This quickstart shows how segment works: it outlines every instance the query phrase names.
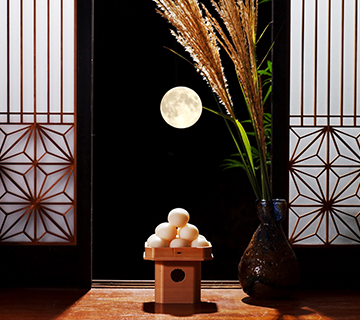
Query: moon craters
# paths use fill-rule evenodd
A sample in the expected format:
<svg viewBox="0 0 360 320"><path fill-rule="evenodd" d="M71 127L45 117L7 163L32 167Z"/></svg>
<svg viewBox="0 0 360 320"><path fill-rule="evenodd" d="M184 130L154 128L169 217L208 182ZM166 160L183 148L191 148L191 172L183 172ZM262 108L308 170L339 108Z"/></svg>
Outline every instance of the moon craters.
<svg viewBox="0 0 360 320"><path fill-rule="evenodd" d="M201 114L202 110L202 104L200 99L196 92L186 87L175 87L168 91L164 96L161 102L160 109L162 115L165 121L170 125L176 128L186 128L191 126L197 122Z"/></svg>

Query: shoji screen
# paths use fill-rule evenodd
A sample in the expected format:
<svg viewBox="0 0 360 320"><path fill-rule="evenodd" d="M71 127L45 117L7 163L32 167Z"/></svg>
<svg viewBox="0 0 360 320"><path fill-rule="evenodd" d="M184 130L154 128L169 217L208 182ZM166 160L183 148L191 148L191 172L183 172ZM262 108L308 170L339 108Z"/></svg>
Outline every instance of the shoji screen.
<svg viewBox="0 0 360 320"><path fill-rule="evenodd" d="M290 0L290 63L289 166L289 237L293 245L313 245L360 244L360 101L360 90L359 5L358 0Z"/></svg>
<svg viewBox="0 0 360 320"><path fill-rule="evenodd" d="M0 225L0 243L46 244L76 244L76 131L76 0L0 0Z"/></svg>

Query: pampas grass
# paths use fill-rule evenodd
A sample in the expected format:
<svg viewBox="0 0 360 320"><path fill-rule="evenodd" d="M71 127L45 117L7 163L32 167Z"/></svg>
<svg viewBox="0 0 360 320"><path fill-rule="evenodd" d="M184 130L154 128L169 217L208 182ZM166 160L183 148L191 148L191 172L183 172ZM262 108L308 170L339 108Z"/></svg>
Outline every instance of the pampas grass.
<svg viewBox="0 0 360 320"><path fill-rule="evenodd" d="M258 74L256 54L258 6L258 0L210 0L221 20L217 20L204 5L195 0L154 0L158 7L157 11L175 27L171 32L190 55L198 72L203 76L217 96L220 103L225 107L226 113L212 111L235 125L235 135L227 123L228 127L238 149L241 161L253 188L257 198L271 200L270 184L266 159L266 150L261 79ZM240 122L236 119L233 102L231 98L220 55L221 46L233 62L241 90L243 94L254 131L260 162L260 177L256 177L252 156L251 147L247 135Z"/></svg>
<svg viewBox="0 0 360 320"><path fill-rule="evenodd" d="M195 63L195 67L209 84L218 97L220 101L225 107L227 111L231 116L234 114L230 95L228 91L227 82L224 74L219 52L214 31L211 25L205 21L201 10L197 1L189 0L155 0L160 10L156 10L163 16L176 28L177 32L171 31L178 41L192 57Z"/></svg>

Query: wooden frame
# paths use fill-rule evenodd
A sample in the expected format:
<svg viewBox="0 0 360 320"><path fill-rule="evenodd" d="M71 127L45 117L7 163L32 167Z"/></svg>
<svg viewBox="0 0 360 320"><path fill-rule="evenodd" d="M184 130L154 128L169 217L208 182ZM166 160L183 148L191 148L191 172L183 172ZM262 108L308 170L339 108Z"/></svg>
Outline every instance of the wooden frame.
<svg viewBox="0 0 360 320"><path fill-rule="evenodd" d="M92 280L91 271L92 259L91 255L92 235L91 227L92 219L92 108L93 94L92 90L93 80L93 0L77 0L76 4L77 26L77 89L77 142L78 146L77 153L78 164L77 169L77 240L76 245L66 246L52 245L32 246L14 245L0 246L0 255L6 263L2 263L0 267L1 282L0 287L73 287L90 289Z"/></svg>
<svg viewBox="0 0 360 320"><path fill-rule="evenodd" d="M2 73L1 90L3 102L0 108L0 131L1 137L0 160L1 198L0 217L0 245L16 244L31 245L76 245L76 198L77 140L76 136L77 122L77 77L76 0L58 1L16 1L4 0L0 2L3 6L2 19L7 21L6 28L1 28L1 39L4 43L2 53L5 57L0 69L7 69Z"/></svg>
<svg viewBox="0 0 360 320"><path fill-rule="evenodd" d="M272 132L273 136L272 165L272 185L274 197L288 199L289 181L289 159L287 155L289 154L289 133L290 63L290 10L291 0L278 0L273 2L273 41L276 40L272 53L273 67L273 77L272 108L273 122ZM303 245L301 246L294 246L294 250L300 262L302 273L302 286L309 288L357 288L360 284L360 277L352 272L358 269L360 262L360 246L356 245L339 245L335 246L317 245ZM288 221L285 221L284 226L285 232L288 233Z"/></svg>

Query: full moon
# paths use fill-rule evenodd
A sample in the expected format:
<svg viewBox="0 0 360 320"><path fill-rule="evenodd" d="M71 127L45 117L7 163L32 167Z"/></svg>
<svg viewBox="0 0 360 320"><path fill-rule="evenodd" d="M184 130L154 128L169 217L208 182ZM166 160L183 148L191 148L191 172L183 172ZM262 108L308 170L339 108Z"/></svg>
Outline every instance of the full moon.
<svg viewBox="0 0 360 320"><path fill-rule="evenodd" d="M197 93L191 89L186 87L176 87L169 90L163 97L160 106L161 115L168 124L176 128L187 128L191 126L197 122L201 115L202 111L202 103Z"/></svg>

